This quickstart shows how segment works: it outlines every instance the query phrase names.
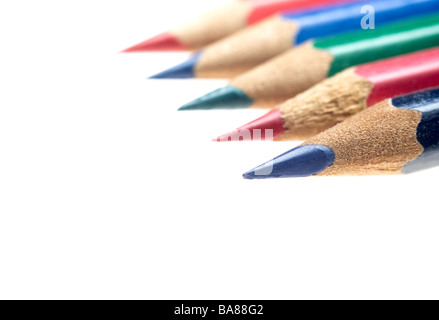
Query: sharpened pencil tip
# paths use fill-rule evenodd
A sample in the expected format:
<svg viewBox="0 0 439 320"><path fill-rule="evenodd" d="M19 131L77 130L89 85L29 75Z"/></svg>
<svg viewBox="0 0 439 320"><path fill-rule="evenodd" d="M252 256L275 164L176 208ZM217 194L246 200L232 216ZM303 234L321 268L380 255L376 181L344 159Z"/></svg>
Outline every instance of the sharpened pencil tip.
<svg viewBox="0 0 439 320"><path fill-rule="evenodd" d="M164 33L157 36L140 43L122 51L124 53L143 52L178 51L184 51L189 49L179 41L176 37L169 33Z"/></svg>
<svg viewBox="0 0 439 320"><path fill-rule="evenodd" d="M219 89L197 99L179 108L179 111L194 110L201 110L224 109L228 109L249 108L253 104L253 100L246 95L243 91L233 86L228 86L221 89Z"/></svg>
<svg viewBox="0 0 439 320"><path fill-rule="evenodd" d="M250 174L248 173L244 173L243 176L244 179L250 180L251 178Z"/></svg>
<svg viewBox="0 0 439 320"><path fill-rule="evenodd" d="M197 53L191 58L185 62L181 64L164 71L149 78L150 79L187 79L195 77L195 68L198 61L201 53Z"/></svg>
<svg viewBox="0 0 439 320"><path fill-rule="evenodd" d="M220 136L213 140L218 142L237 141L272 141L278 138L285 130L283 117L279 109L274 109L263 116L241 127L234 131Z"/></svg>
<svg viewBox="0 0 439 320"><path fill-rule="evenodd" d="M322 172L331 166L332 166L335 160L335 154L333 150L328 147L320 145L304 145L296 148L254 169L249 171L243 175L244 179L261 179L278 178L307 177L315 175Z"/></svg>

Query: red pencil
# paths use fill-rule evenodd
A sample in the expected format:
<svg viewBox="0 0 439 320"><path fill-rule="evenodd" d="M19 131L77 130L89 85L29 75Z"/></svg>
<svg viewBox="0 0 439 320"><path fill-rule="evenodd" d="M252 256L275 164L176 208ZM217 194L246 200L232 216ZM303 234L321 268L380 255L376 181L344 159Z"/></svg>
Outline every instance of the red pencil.
<svg viewBox="0 0 439 320"><path fill-rule="evenodd" d="M409 94L414 92L439 86L439 47L351 68L324 81L305 92L287 101L261 118L241 127L235 131L217 138L216 141L263 140L303 140L321 132L357 113L385 99Z"/></svg>
<svg viewBox="0 0 439 320"><path fill-rule="evenodd" d="M359 0L236 0L213 11L209 12L195 20L173 30L166 32L127 49L123 52L171 51L192 50L196 50L238 31L249 25L256 23L278 12L301 10L309 8L314 8L323 5L330 5L336 3L357 1Z"/></svg>

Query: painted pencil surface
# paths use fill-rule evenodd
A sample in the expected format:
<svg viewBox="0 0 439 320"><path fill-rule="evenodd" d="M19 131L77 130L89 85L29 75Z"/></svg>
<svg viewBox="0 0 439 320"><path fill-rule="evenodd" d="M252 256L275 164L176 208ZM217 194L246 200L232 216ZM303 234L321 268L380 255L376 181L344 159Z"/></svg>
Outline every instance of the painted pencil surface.
<svg viewBox="0 0 439 320"><path fill-rule="evenodd" d="M350 175L386 175L410 173L439 165L439 89L435 89L397 98L385 100L353 117L322 133L308 140L302 145L244 174L245 179L256 179L319 176Z"/></svg>
<svg viewBox="0 0 439 320"><path fill-rule="evenodd" d="M265 140L272 139L280 141L285 140L304 140L329 128L357 113L383 100L432 88L439 87L439 47L375 62L348 69L320 83L296 97L285 102L264 116L216 139L218 141ZM264 135L269 131L269 136Z"/></svg>
<svg viewBox="0 0 439 320"><path fill-rule="evenodd" d="M205 14L197 19L175 29L164 33L136 45L125 50L125 52L169 51L196 50L201 48L222 38L232 34L244 28L248 25L258 22L278 12L286 10L297 10L318 5L340 1L341 0L236 0Z"/></svg>
<svg viewBox="0 0 439 320"><path fill-rule="evenodd" d="M204 49L189 61L165 71L152 78L182 78L182 76L200 78L230 78L235 77L288 50L311 39L316 39L351 31L360 31L364 25L365 13L364 8L366 4L374 8L374 23L379 25L439 11L439 0L400 0L384 1L380 0L364 1L352 2L322 7L307 11L279 14L261 23L246 29L212 44Z"/></svg>
<svg viewBox="0 0 439 320"><path fill-rule="evenodd" d="M221 108L243 108L254 107L271 108L285 101L310 88L321 81L343 70L353 66L396 56L434 47L439 45L439 14L434 14L394 23L379 26L374 30L366 30L308 42L279 56L244 74L232 80L227 87L211 93L185 105L179 110L203 110Z"/></svg>

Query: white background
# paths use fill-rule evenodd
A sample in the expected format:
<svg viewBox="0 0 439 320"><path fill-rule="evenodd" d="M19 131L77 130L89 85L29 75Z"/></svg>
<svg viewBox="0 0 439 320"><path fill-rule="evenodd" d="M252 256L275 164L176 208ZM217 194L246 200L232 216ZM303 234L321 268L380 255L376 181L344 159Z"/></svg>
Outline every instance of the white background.
<svg viewBox="0 0 439 320"><path fill-rule="evenodd" d="M439 298L439 217L437 205L439 169L432 170L408 176L320 178L260 181L244 181L240 174L293 147L299 143L214 143L209 140L263 114L254 110L191 112L179 113L175 110L184 103L225 83L220 81L147 81L146 77L186 59L188 54L117 54L123 49L191 18L223 1L119 0L35 1L24 0L0 2L0 298L120 299L358 299Z"/></svg>

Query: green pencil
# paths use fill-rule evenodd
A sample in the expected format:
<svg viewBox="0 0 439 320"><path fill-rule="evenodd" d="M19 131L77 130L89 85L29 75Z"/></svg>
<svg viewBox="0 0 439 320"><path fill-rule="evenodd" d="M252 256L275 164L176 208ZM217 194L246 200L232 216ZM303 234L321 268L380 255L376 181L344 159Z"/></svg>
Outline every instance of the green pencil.
<svg viewBox="0 0 439 320"><path fill-rule="evenodd" d="M256 107L271 108L287 100L308 89L326 78L330 77L343 70L352 66L439 46L439 14L434 14L390 24L379 26L374 30L365 30L310 42L291 50L240 76L231 81L229 86L215 91L184 106L179 110L188 110L226 108L230 109Z"/></svg>

